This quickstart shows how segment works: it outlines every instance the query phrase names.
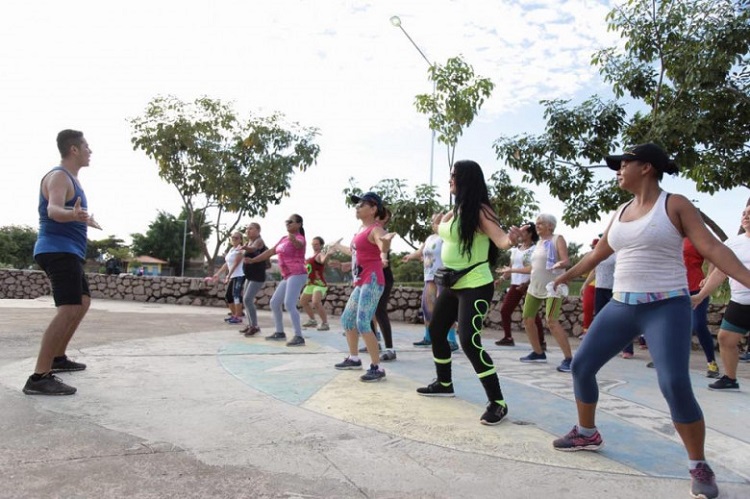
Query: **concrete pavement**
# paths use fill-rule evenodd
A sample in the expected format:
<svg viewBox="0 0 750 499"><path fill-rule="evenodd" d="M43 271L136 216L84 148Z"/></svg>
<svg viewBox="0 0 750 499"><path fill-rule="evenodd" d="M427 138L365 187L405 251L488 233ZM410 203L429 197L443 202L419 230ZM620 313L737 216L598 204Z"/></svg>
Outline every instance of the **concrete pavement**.
<svg viewBox="0 0 750 499"><path fill-rule="evenodd" d="M96 300L68 352L73 358L88 363L87 371L60 375L80 391L72 397L29 397L19 391L32 369L41 333L55 311L50 298L34 300L0 300L0 497L497 497L689 497L685 453L673 429L657 386L655 370L645 368L646 354L638 351L636 360L613 359L600 373L601 396L598 423L606 444L600 453L563 453L552 450L551 439L568 431L576 420L570 375L554 371L562 357L550 338L550 364L524 365L517 358L529 351L518 331L516 348L494 347L497 331L487 331L485 342L497 366L511 413L498 427L484 427L478 421L484 406L483 391L464 355L454 358L456 399L435 399L416 396L414 389L435 378L430 351L411 347L423 328L394 323L398 361L384 365L388 378L382 383L361 384L358 371L337 371L331 366L344 358L345 342L334 319L331 332L306 331L306 347L292 348L258 337L246 338L222 323L222 309ZM740 393L718 393L707 390L702 353L694 351L692 381L707 419L707 455L718 476L723 497L750 497L750 440L745 420L750 408L750 364L740 364ZM261 312L263 335L272 332L270 314Z"/></svg>

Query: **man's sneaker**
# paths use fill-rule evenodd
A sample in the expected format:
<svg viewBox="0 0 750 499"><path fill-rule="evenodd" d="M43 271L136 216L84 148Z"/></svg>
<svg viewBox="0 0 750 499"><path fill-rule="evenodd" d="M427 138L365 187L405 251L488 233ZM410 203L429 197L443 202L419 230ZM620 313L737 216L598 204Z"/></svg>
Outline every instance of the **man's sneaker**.
<svg viewBox="0 0 750 499"><path fill-rule="evenodd" d="M739 385L736 379L733 380L726 375L724 375L716 381L708 385L708 388L712 390L737 391L739 390Z"/></svg>
<svg viewBox="0 0 750 499"><path fill-rule="evenodd" d="M290 347L295 346L305 346L305 341L303 337L295 335L290 341L286 343L286 346Z"/></svg>
<svg viewBox="0 0 750 499"><path fill-rule="evenodd" d="M243 319L240 317L233 317L226 321L226 322L230 324L241 324L243 323Z"/></svg>
<svg viewBox="0 0 750 499"><path fill-rule="evenodd" d="M375 382L380 381L386 377L385 370L377 366L371 364L369 369L367 370L365 374L360 377L361 382Z"/></svg>
<svg viewBox="0 0 750 499"><path fill-rule="evenodd" d="M595 451L600 449L603 445L603 441L599 432L597 430L591 437L585 437L578 432L577 426L575 426L568 434L563 437L553 441L553 447L557 450L570 452L584 450Z"/></svg>
<svg viewBox="0 0 750 499"><path fill-rule="evenodd" d="M229 314L228 316L224 318L224 322L230 322L234 317L233 315Z"/></svg>
<svg viewBox="0 0 750 499"><path fill-rule="evenodd" d="M417 393L424 396L437 397L454 397L455 395L453 386L452 382L449 386L444 386L443 384L436 380L429 385L425 387L421 387L417 389Z"/></svg>
<svg viewBox="0 0 750 499"><path fill-rule="evenodd" d="M365 345L358 350L358 353L367 353L367 348ZM379 342L378 345L378 352L382 351L382 346Z"/></svg>
<svg viewBox="0 0 750 499"><path fill-rule="evenodd" d="M748 351L741 353L739 356L739 360L742 361L746 362L750 362L750 351Z"/></svg>
<svg viewBox="0 0 750 499"><path fill-rule="evenodd" d="M29 377L23 389L23 392L28 395L71 395L76 393L77 389L64 383L56 376L51 373L47 373L35 381L32 376Z"/></svg>
<svg viewBox="0 0 750 499"><path fill-rule="evenodd" d="M707 463L702 462L697 464L697 468L690 470L691 480L691 494L694 498L711 499L718 497L719 493L718 487L717 487L714 473Z"/></svg>
<svg viewBox="0 0 750 499"><path fill-rule="evenodd" d="M388 349L382 352L381 352L379 359L382 362L396 361L397 357L396 351L389 349Z"/></svg>
<svg viewBox="0 0 750 499"><path fill-rule="evenodd" d="M432 345L432 343L430 340L422 339L421 341L415 342L414 341L413 346L420 347L428 347Z"/></svg>
<svg viewBox="0 0 750 499"><path fill-rule="evenodd" d="M303 324L302 325L303 328L306 328L317 327L318 324L316 320L314 319L309 319L308 321Z"/></svg>
<svg viewBox="0 0 750 499"><path fill-rule="evenodd" d="M265 337L266 340L275 341L282 341L286 340L286 336L284 332L276 332L271 335Z"/></svg>
<svg viewBox="0 0 750 499"><path fill-rule="evenodd" d="M330 329L329 325L327 322L323 322L317 327L317 331L329 331Z"/></svg>
<svg viewBox="0 0 750 499"><path fill-rule="evenodd" d="M496 343L495 344L499 346L515 346L515 343L513 338L503 338L494 342Z"/></svg>
<svg viewBox="0 0 750 499"><path fill-rule="evenodd" d="M488 403L486 410L480 419L480 423L484 425L496 425L500 423L508 413L507 405L500 405L493 401Z"/></svg>
<svg viewBox="0 0 750 499"><path fill-rule="evenodd" d="M335 368L339 370L358 370L362 369L362 364L361 360L353 360L348 356L343 362L335 364Z"/></svg>
<svg viewBox="0 0 750 499"><path fill-rule="evenodd" d="M524 363L546 363L547 361L546 354L544 353L538 354L532 351L531 353L524 357L521 357L519 360Z"/></svg>
<svg viewBox="0 0 750 499"><path fill-rule="evenodd" d="M51 368L51 373L81 371L86 369L86 364L81 363L70 360L66 355L62 357L58 357L54 359Z"/></svg>
<svg viewBox="0 0 750 499"><path fill-rule="evenodd" d="M720 377L720 374L718 366L715 360L707 364L707 372L706 377L715 379Z"/></svg>
<svg viewBox="0 0 750 499"><path fill-rule="evenodd" d="M449 345L451 351L457 351L459 348L459 346L457 342L448 341Z"/></svg>
<svg viewBox="0 0 750 499"><path fill-rule="evenodd" d="M561 363L556 369L560 372L571 372L571 368L572 358L565 358Z"/></svg>

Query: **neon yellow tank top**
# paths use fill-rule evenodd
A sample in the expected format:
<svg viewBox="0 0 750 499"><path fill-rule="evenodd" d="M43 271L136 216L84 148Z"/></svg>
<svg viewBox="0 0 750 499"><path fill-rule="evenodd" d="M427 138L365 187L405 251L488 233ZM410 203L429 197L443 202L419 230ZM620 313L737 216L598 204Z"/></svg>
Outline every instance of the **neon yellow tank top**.
<svg viewBox="0 0 750 499"><path fill-rule="evenodd" d="M458 230L458 220L455 216L452 220L439 224L438 234L443 240L441 255L442 260L445 267L456 270L461 270L481 262L486 262L489 252L490 239L485 233L476 232L472 244L471 259L466 255L462 255L460 249L460 240ZM476 267L460 279L452 289L459 289L476 288L493 282L493 278L489 263L485 263Z"/></svg>

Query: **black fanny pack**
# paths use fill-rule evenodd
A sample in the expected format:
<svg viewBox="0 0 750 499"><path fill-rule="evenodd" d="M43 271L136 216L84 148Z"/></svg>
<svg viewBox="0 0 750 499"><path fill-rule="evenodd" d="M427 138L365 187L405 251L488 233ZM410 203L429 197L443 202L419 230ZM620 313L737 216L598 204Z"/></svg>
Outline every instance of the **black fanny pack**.
<svg viewBox="0 0 750 499"><path fill-rule="evenodd" d="M475 268L487 262L488 261L483 261L461 270L456 270L444 267L437 269L434 275L434 282L439 286L447 288L451 288L465 275Z"/></svg>

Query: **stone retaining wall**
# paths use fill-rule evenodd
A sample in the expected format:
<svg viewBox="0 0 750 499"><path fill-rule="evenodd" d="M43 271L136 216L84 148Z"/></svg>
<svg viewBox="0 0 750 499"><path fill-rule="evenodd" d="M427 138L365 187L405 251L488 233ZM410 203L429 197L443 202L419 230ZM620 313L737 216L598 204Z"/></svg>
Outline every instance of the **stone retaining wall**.
<svg viewBox="0 0 750 499"><path fill-rule="evenodd" d="M99 274L87 274L93 298L101 298L198 306L225 307L224 296L226 288L223 282L213 283L197 278L137 276L124 273L118 276ZM0 269L0 299L32 299L50 294L49 281L42 271ZM415 323L421 322L420 304L421 289L396 286L392 291L388 307L391 320ZM580 334L583 316L579 297L569 297L563 305L561 320L564 329L574 335ZM333 315L341 315L351 290L351 285L335 284L330 286L325 302L326 310ZM256 304L262 309L269 309L269 301L278 283L269 280L256 298ZM499 293L495 293L492 310L486 320L488 327L500 329L500 316L497 304L501 297ZM723 314L724 306L711 304L709 308L709 323L715 334ZM513 315L514 329L522 328L520 307Z"/></svg>

